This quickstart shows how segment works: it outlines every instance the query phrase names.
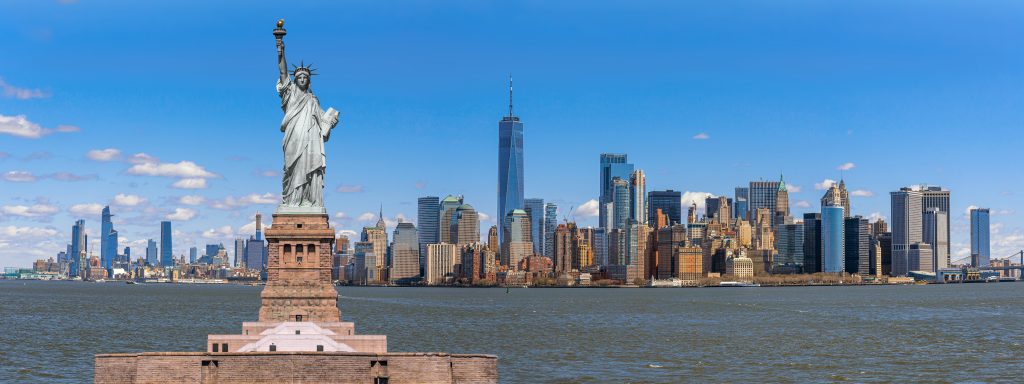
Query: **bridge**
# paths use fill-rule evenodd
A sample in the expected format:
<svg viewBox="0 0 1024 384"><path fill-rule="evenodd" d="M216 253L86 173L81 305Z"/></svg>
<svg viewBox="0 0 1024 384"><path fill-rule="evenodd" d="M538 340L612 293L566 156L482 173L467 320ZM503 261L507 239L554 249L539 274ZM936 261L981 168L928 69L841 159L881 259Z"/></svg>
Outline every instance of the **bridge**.
<svg viewBox="0 0 1024 384"><path fill-rule="evenodd" d="M1010 261L1014 258L1018 258L1019 264L1015 265L1001 266L996 267L992 266L978 267L974 267L980 270L1006 271L1009 270L1021 270L1023 277L1024 275L1024 250L1021 250L1003 258L991 259L989 262L1001 260ZM956 264L970 260L970 256L955 260Z"/></svg>

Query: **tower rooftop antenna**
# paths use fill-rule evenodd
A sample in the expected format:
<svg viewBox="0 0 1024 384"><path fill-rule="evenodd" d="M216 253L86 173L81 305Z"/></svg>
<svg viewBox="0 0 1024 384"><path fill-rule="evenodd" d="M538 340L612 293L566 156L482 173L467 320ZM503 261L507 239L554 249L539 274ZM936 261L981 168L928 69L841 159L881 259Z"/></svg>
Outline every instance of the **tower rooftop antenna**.
<svg viewBox="0 0 1024 384"><path fill-rule="evenodd" d="M510 72L509 77L509 116L510 120L514 115L513 114L513 97L512 90L513 92L512 85L512 76Z"/></svg>

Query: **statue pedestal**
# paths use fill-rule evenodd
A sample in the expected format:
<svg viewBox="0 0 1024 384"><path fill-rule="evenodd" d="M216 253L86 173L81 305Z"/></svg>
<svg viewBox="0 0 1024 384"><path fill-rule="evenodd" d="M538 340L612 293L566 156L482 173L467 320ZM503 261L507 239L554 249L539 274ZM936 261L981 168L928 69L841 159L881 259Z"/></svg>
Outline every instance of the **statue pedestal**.
<svg viewBox="0 0 1024 384"><path fill-rule="evenodd" d="M328 216L322 213L301 214L297 213L284 214L274 213L271 227L264 232L268 245L268 276L267 283L261 294L260 322L340 322L340 313L337 304L337 294L331 278L334 231L329 225Z"/></svg>

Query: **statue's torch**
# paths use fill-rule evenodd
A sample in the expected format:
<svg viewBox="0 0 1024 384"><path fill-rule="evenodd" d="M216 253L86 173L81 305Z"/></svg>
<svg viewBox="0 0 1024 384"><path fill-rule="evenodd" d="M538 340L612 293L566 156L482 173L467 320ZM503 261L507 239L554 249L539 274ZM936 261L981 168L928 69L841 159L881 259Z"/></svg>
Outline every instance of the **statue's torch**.
<svg viewBox="0 0 1024 384"><path fill-rule="evenodd" d="M273 31L277 44L278 53L280 54L283 53L283 38L286 34L286 30L283 27L284 23L284 19L279 19L276 24L276 28Z"/></svg>

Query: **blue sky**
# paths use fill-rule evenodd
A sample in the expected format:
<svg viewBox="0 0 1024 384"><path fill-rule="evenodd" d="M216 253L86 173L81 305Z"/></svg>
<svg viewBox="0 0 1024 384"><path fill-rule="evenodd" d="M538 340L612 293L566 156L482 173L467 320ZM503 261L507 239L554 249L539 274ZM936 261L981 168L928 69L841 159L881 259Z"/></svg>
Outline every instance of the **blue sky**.
<svg viewBox="0 0 1024 384"><path fill-rule="evenodd" d="M852 192L854 214L889 217L888 191L924 182L952 189L954 259L964 256L969 243L965 210L971 205L993 209L993 258L1024 248L1020 146L1024 141L1024 57L1018 41L1024 34L1024 4L1019 2L933 1L568 2L399 1L318 2L48 1L0 1L3 59L0 68L0 265L23 265L65 249L74 219L85 218L91 235L98 233L98 208L110 203L123 241L139 256L146 238L157 238L159 221L171 217L176 230L175 253L250 234L255 211L271 212L280 192L281 136L273 28L276 18L286 18L288 60L312 62L321 72L311 83L323 106L339 109L342 120L328 143L326 203L337 229L354 231L374 221L381 203L387 220L414 219L417 196L458 194L491 218L496 208L497 122L507 110L507 75L514 74L515 109L525 125L526 195L556 202L565 214L574 205L578 222L595 225L599 153L621 152L647 174L648 188L731 195L733 187L785 173L795 214L817 210L821 184L844 177Z"/></svg>

